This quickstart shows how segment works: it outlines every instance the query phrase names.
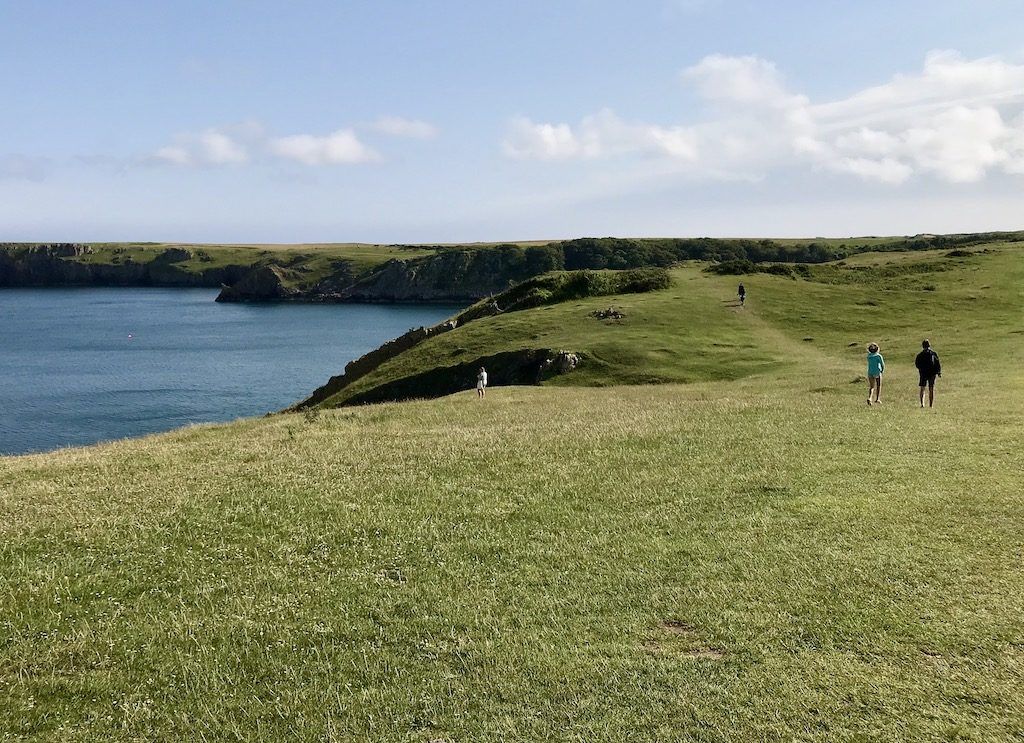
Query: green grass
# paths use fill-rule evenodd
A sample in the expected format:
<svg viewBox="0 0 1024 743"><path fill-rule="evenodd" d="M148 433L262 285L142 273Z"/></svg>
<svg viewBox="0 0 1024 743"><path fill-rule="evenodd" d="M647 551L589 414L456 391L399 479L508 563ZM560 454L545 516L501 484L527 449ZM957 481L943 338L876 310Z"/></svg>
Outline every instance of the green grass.
<svg viewBox="0 0 1024 743"><path fill-rule="evenodd" d="M292 288L307 289L336 272L339 262L344 263L354 276L365 275L389 260L409 260L434 254L442 247L455 247L481 250L493 247L497 243L474 243L462 245L382 245L361 243L233 244L211 244L126 242L122 243L88 243L91 252L63 259L70 262L106 265L127 263L146 264L156 260L167 248L183 248L192 253L190 257L174 263L177 268L191 274L232 266L250 267L270 263L294 269L295 273L285 284ZM546 244L546 241L514 243L523 247ZM14 249L22 245L10 244Z"/></svg>
<svg viewBox="0 0 1024 743"><path fill-rule="evenodd" d="M1012 244L995 246L966 258L948 258L945 251L921 253L911 262L904 253L874 254L872 265L852 267L838 263L811 266L811 281L770 275L716 276L703 271L707 264L691 262L672 271L673 286L662 292L595 297L475 320L402 353L323 403L330 408L377 386L433 368L469 362L494 352L530 348L564 349L584 353L588 360L577 372L553 380L552 384L585 386L725 380L861 356L866 343L873 340L911 360L922 337L931 336L938 345L970 358L976 345L967 335L974 332L1000 334L1021 315L1024 248ZM627 315L622 321L601 321L590 314L612 305ZM743 309L734 298L737 281L745 282L750 300Z"/></svg>
<svg viewBox="0 0 1024 743"><path fill-rule="evenodd" d="M1024 232L990 232L959 235L944 235L797 239L625 238L582 238L564 241L522 241L511 243L384 245L357 243L245 244L187 244L150 242L90 243L90 253L62 258L64 262L103 266L146 265L161 261L167 265L156 272L111 270L94 272L100 282L152 281L158 283L217 286L234 282L245 270L272 264L287 269L283 281L285 288L321 297L332 295L345 286L357 286L354 296L361 296L360 285L373 296L389 297L395 288L401 297L406 289L387 284L415 282L413 273L425 284L411 290L414 297L420 291L434 297L443 286L454 296L481 296L504 287L507 282L533 276L549 268L615 268L665 266L683 258L720 259L807 261L815 262L882 251L921 253L937 246L962 249L1002 243L1012 245L1024 241ZM403 277L373 275L382 264L394 260L428 259ZM29 246L25 243L0 243L0 255ZM187 248L189 255L177 256L164 254L168 248ZM549 246L532 254L520 249ZM439 263L428 260L438 255Z"/></svg>
<svg viewBox="0 0 1024 743"><path fill-rule="evenodd" d="M931 292L917 286L918 268L886 278L881 286L749 276L747 307L732 306L736 280L683 266L666 292L574 302L479 320L429 342L437 358L522 342L587 350L597 362L542 388L492 388L483 402L468 392L439 400L288 414L42 455L0 458L0 729L8 740L376 740L1013 741L1024 737L1024 491L1024 250L1007 247L928 275ZM945 364L935 410L918 410L912 357L929 334ZM864 405L864 342L878 340L888 363L881 408ZM612 302L628 313L622 324L602 323L586 314ZM692 383L626 386L644 379Z"/></svg>
<svg viewBox="0 0 1024 743"><path fill-rule="evenodd" d="M95 263L110 263L114 257L129 258L138 263L145 263L154 259L167 248L183 248L192 251L196 257L182 262L182 267L193 272L229 265L249 265L263 258L284 265L299 260L314 274L325 273L333 261L343 260L349 262L354 273L363 273L391 259L412 259L436 253L439 247L450 247L484 249L492 247L498 243L479 243L440 245L387 245L363 243L325 243L263 244L259 243L239 244L161 243L88 243L94 252L70 259L78 262ZM524 247L544 245L551 241L529 241L512 243ZM198 260L199 254L205 254L206 260Z"/></svg>
<svg viewBox="0 0 1024 743"><path fill-rule="evenodd" d="M168 248L183 248L193 252L193 257L178 264L185 270L194 273L209 269L233 265L252 265L264 259L283 265L299 262L306 268L310 278L317 278L327 274L332 263L341 260L349 262L354 273L361 273L392 259L409 259L431 254L436 251L429 247L376 245L359 243L289 244L196 244L174 243L90 243L93 252L70 259L78 262L108 264L117 259L124 260L129 258L138 263L148 263Z"/></svg>

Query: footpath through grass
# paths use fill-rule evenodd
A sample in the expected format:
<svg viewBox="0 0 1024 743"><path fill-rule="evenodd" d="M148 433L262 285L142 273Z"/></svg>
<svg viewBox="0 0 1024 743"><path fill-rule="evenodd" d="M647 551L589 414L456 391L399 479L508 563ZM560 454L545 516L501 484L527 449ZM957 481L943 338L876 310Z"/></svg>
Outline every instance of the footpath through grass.
<svg viewBox="0 0 1024 743"><path fill-rule="evenodd" d="M1018 740L1024 735L1024 493L1024 390L1020 251L971 258L926 293L750 276L748 308L731 307L732 279L689 274L660 297L708 297L706 313L676 322L652 311L652 329L643 330L641 303L628 315L635 332L668 349L680 327L696 369L713 342L730 343L718 364L753 357L761 367L658 386L495 388L480 402L469 392L440 400L277 416L50 454L0 459L0 734L10 740L421 740L425 741ZM918 410L910 360L923 332L931 333L946 367L935 410ZM880 341L891 370L882 408L867 408L864 401L862 339Z"/></svg>
<svg viewBox="0 0 1024 743"><path fill-rule="evenodd" d="M994 244L962 257L949 258L946 251L929 251L858 256L840 264L810 266L810 280L769 275L717 276L702 271L708 264L691 262L672 270L673 285L666 290L616 296L597 296L473 320L451 332L438 335L393 358L323 403L327 408L398 379L415 376L429 370L466 364L493 353L535 348L562 349L584 354L586 362L575 372L552 380L557 385L590 386L732 380L752 375L785 376L813 367L822 372L835 367L835 379L824 373L814 387L848 381L862 366L867 342L878 341L886 358L895 362L886 381L916 385L917 377L911 363L923 337L930 337L941 353L948 353L956 368L1004 363L1000 356L1019 352L1024 342L1024 249L1020 244ZM600 320L592 314L613 305L626 316L621 320ZM748 290L748 305L740 307L735 294L741 280ZM1019 370L1006 364L1014 376Z"/></svg>

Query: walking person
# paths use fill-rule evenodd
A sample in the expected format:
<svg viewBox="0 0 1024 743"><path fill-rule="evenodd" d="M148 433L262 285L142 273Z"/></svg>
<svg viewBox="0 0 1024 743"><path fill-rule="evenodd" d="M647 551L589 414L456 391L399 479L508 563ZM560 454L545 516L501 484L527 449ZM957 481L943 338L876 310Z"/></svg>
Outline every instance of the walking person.
<svg viewBox="0 0 1024 743"><path fill-rule="evenodd" d="M484 367L480 367L477 376L477 383L476 387L479 399L485 397L486 389L488 381L488 377L486 369Z"/></svg>
<svg viewBox="0 0 1024 743"><path fill-rule="evenodd" d="M881 378L885 368L884 358L879 352L879 346L875 343L868 344L867 367L867 374L869 386L869 391L867 399L867 403L870 407L871 403L880 404ZM872 400L872 393L874 393L874 400Z"/></svg>
<svg viewBox="0 0 1024 743"><path fill-rule="evenodd" d="M931 348L929 339L924 339L922 343L922 351L915 357L915 365L919 372L919 401L921 409L925 407L924 398L926 386L928 393L928 408L932 407L934 400L934 387L936 377L941 377L941 364L937 353Z"/></svg>
<svg viewBox="0 0 1024 743"><path fill-rule="evenodd" d="M738 287L738 296L741 307L745 304L746 291L744 286L741 282Z"/></svg>

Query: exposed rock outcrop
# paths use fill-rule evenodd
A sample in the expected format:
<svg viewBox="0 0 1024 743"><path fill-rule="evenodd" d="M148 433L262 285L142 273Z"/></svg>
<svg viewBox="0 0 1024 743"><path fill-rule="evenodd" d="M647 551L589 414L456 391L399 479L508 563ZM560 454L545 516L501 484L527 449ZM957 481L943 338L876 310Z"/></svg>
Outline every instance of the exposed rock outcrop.
<svg viewBox="0 0 1024 743"><path fill-rule="evenodd" d="M37 245L10 249L0 250L0 286L39 286L51 284L72 284L87 283L92 275L87 264L64 260L64 258L86 255L92 251L88 246L76 244L65 243L63 244Z"/></svg>
<svg viewBox="0 0 1024 743"><path fill-rule="evenodd" d="M167 264L180 262L190 260L193 256L192 252L186 248L180 247L172 247L164 250L154 261Z"/></svg>
<svg viewBox="0 0 1024 743"><path fill-rule="evenodd" d="M582 355L570 351L560 350L551 356L547 357L540 366L539 373L540 379L555 375L567 373L576 369L582 361Z"/></svg>
<svg viewBox="0 0 1024 743"><path fill-rule="evenodd" d="M91 246L71 243L38 245L0 245L0 286L162 286L213 287L236 282L249 267L232 265L190 271L180 265L192 258L191 252L183 248L169 247L147 262L136 262L131 255L124 256L116 252L107 262L91 258L95 252Z"/></svg>
<svg viewBox="0 0 1024 743"><path fill-rule="evenodd" d="M512 283L551 269L543 264L535 265L522 261L520 249L514 246L475 250L445 250L432 255L410 260L390 260L358 281L347 291L350 301L472 301L506 290Z"/></svg>
<svg viewBox="0 0 1024 743"><path fill-rule="evenodd" d="M349 261L339 260L333 262L328 273L313 284L307 275L308 268L302 264L302 256L298 256L299 260L291 260L293 268L270 264L260 265L248 271L232 285L223 285L216 302L244 302L283 301L337 303L356 301L349 298L349 291L355 280Z"/></svg>
<svg viewBox="0 0 1024 743"><path fill-rule="evenodd" d="M38 245L27 248L27 253L32 256L55 257L60 258L87 255L93 253L93 249L88 245L73 243L54 243L56 244Z"/></svg>
<svg viewBox="0 0 1024 743"><path fill-rule="evenodd" d="M301 277L294 271L275 265L264 265L250 271L232 286L223 286L216 300L220 302L264 300L286 300L294 297L299 293L294 285Z"/></svg>

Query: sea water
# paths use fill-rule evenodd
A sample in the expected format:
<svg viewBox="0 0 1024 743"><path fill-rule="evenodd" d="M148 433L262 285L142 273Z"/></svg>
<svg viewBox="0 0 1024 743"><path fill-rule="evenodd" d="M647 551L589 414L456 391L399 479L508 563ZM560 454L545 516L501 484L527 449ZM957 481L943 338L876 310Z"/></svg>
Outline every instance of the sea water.
<svg viewBox="0 0 1024 743"><path fill-rule="evenodd" d="M225 421L277 411L304 398L333 375L340 374L347 362L416 326L431 325L457 312L460 307L436 305L278 304L215 303L216 289L77 288L73 289L0 289L0 454L25 453L163 431L189 424Z"/></svg>

